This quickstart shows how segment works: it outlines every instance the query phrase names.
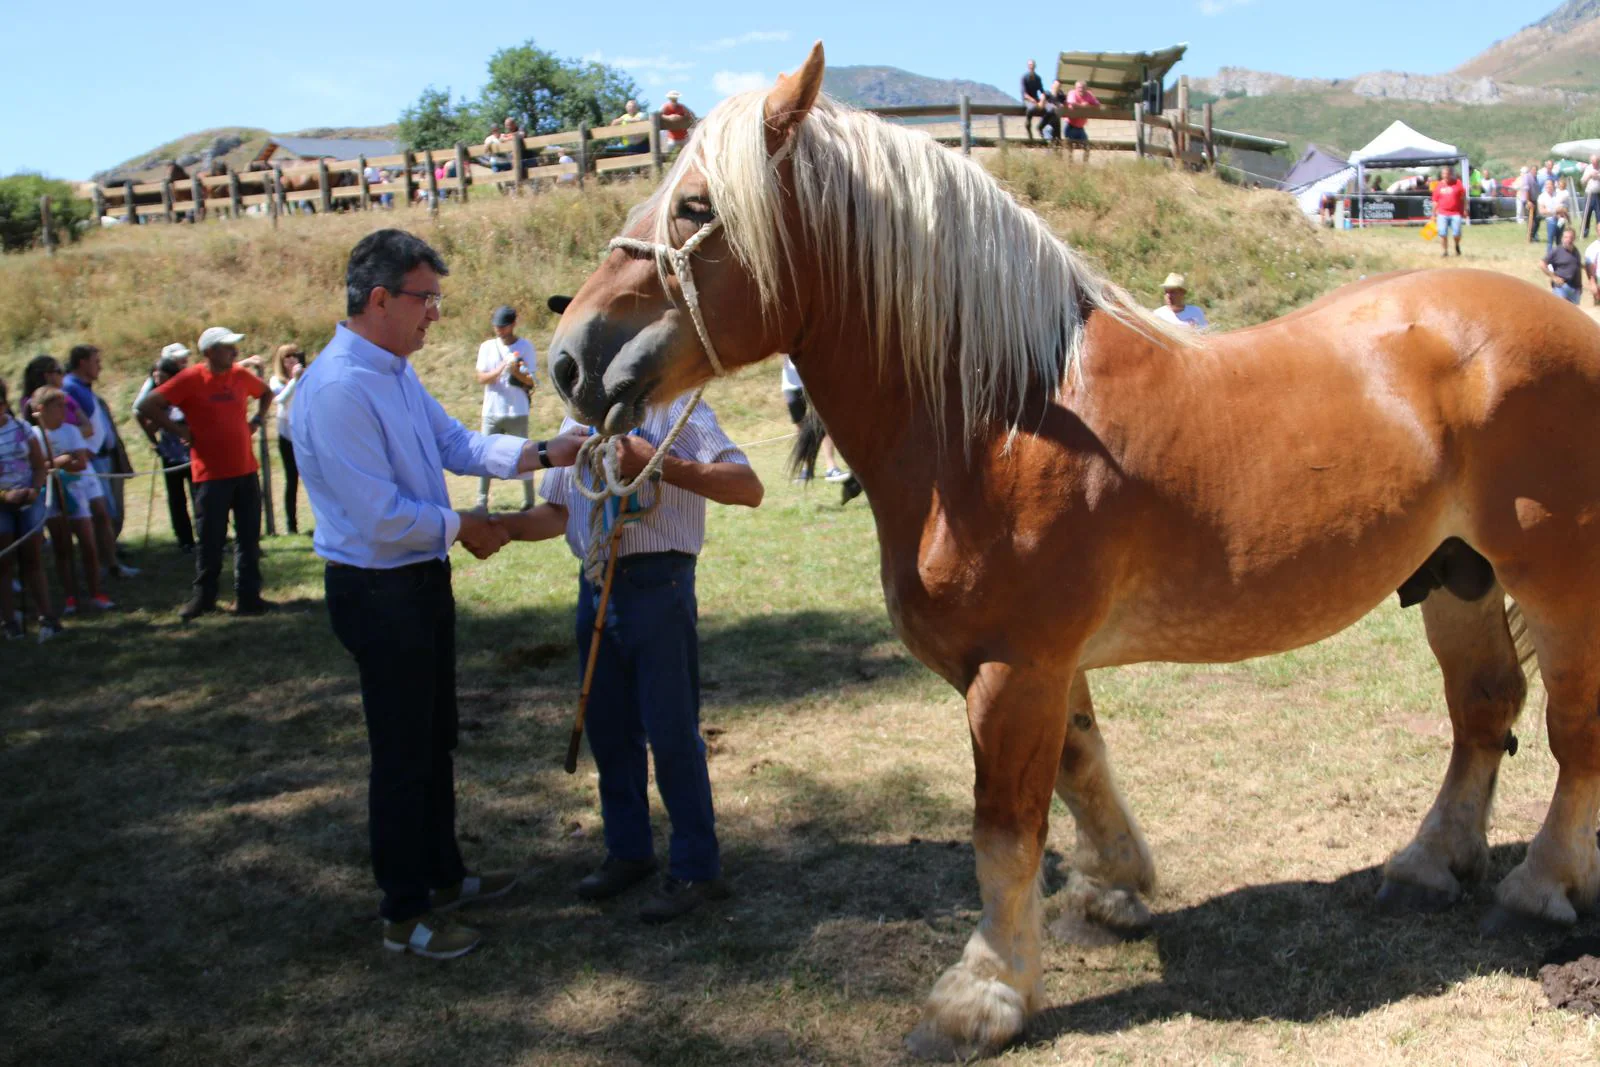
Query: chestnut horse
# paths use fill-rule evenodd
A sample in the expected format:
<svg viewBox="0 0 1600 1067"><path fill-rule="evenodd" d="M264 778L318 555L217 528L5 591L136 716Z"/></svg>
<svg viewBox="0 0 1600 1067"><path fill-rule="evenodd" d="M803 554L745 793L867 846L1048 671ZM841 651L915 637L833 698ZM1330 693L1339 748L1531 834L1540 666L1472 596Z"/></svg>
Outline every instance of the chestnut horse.
<svg viewBox="0 0 1600 1067"><path fill-rule="evenodd" d="M1155 877L1150 852L1113 779L1084 671L1140 661L1227 662L1286 651L1340 632L1401 586L1420 597L1428 638L1442 669L1454 743L1440 793L1413 840L1387 863L1383 898L1399 904L1448 904L1487 864L1486 828L1495 777L1527 689L1505 609L1507 594L1519 604L1548 689L1548 736L1560 770L1549 814L1521 862L1498 887L1495 914L1569 924L1600 895L1595 823L1600 783L1600 331L1577 309L1505 275L1466 270L1401 273L1356 283L1277 321L1224 335L1174 334L1095 273L979 166L924 137L823 98L821 44L796 74L718 105L564 314L552 346L552 379L580 421L626 432L645 404L664 402L727 369L790 352L819 413L864 486L877 523L886 606L905 645L966 697L976 770L974 842L983 913L960 960L937 980L909 1043L919 1054L965 1056L1003 1047L1042 1004L1040 863L1053 791L1073 814L1079 837L1064 904L1076 920L1135 931L1149 921L1139 895Z"/></svg>

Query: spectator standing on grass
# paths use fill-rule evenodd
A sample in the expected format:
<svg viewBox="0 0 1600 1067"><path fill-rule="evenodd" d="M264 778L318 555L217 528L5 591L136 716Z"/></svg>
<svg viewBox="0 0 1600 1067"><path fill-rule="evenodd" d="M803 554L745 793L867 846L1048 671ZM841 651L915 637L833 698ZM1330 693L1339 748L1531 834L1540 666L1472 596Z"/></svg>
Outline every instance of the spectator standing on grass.
<svg viewBox="0 0 1600 1067"><path fill-rule="evenodd" d="M1450 165L1442 169L1441 179L1432 191L1431 197L1434 208L1434 219L1441 242L1442 255L1448 256L1450 251L1450 238L1454 236L1456 256L1462 255L1460 246L1466 200L1466 190Z"/></svg>
<svg viewBox="0 0 1600 1067"><path fill-rule="evenodd" d="M666 103L660 108L660 115L665 119L686 119L692 123L695 119L693 112L681 103L681 94L675 90L666 92ZM689 129L669 129L664 132L666 140L665 149L674 152L682 148L688 141L690 133Z"/></svg>
<svg viewBox="0 0 1600 1067"><path fill-rule="evenodd" d="M1084 155L1084 163L1088 162L1090 147L1086 129L1086 119L1081 117L1068 117L1063 131L1068 151L1069 161L1075 145L1082 148ZM1066 106L1070 108L1099 107L1101 103L1083 80L1078 80L1066 97Z"/></svg>
<svg viewBox="0 0 1600 1067"><path fill-rule="evenodd" d="M576 436L535 443L512 436L475 434L453 420L423 386L408 358L423 347L429 326L439 318L446 264L423 240L398 229L383 229L364 237L351 251L346 273L347 317L304 377L294 408L296 454L316 521L314 549L325 561L326 602L333 631L357 664L370 749L369 830L374 875L381 890L384 948L443 960L466 954L479 944L480 935L441 913L504 895L517 881L512 874L474 874L465 867L457 842L452 751L457 745L456 636L449 549L457 541L482 560L508 542L506 527L484 513L453 510L443 471L508 478L555 463L572 463L580 440Z"/></svg>
<svg viewBox="0 0 1600 1067"><path fill-rule="evenodd" d="M1526 211L1526 219L1528 230L1528 242L1532 243L1536 240L1541 218L1537 202L1545 184L1539 180L1532 166L1524 168L1524 173L1520 186Z"/></svg>
<svg viewBox="0 0 1600 1067"><path fill-rule="evenodd" d="M72 568L71 547L74 536L78 542L89 603L104 611L115 607L100 586L100 570L90 504L97 486L89 461L91 455L81 432L66 421L67 394L55 386L46 386L36 391L30 399L35 421L33 432L42 449L47 468L55 474L58 496L47 520L58 573L64 592L63 614L76 614L78 586Z"/></svg>
<svg viewBox="0 0 1600 1067"><path fill-rule="evenodd" d="M660 495L654 507L622 532L587 711L586 732L598 772L606 856L601 866L577 884L579 898L601 900L616 896L657 871L648 799L649 759L653 754L656 785L671 822L668 871L638 914L644 922L666 922L728 894L722 875L711 788L699 723L700 697L695 574L704 539L706 499L729 505L758 507L765 489L742 452L727 438L709 405L702 401L694 410L661 467L662 483L642 493ZM585 560L590 536L590 501L571 484L580 473L561 468L546 475L540 490L546 504L502 519L513 539L543 540L564 534L574 557ZM638 476L690 400L682 398L648 409L640 429L617 439L621 473L626 479ZM580 672L586 662L596 622L599 587L580 573L576 627ZM563 432L581 429L569 418Z"/></svg>
<svg viewBox="0 0 1600 1067"><path fill-rule="evenodd" d="M516 335L517 313L511 306L500 306L492 315L493 336L481 344L476 361L477 381L485 387L481 415L481 431L484 435L505 434L526 438L528 433L531 394L537 383L536 365L537 353L531 341ZM486 474L480 480L477 504L481 508L488 507L491 478ZM523 479L524 508L533 508L535 501L532 479Z"/></svg>
<svg viewBox="0 0 1600 1067"><path fill-rule="evenodd" d="M199 543L193 596L178 612L184 622L215 610L229 515L233 516L235 615L263 615L271 606L263 599L260 560L261 494L257 463L252 446L252 432L263 424L271 395L261 378L235 364L242 335L216 325L202 332L197 346L203 363L186 369L151 392L139 406L139 413L190 444ZM184 421L171 419L172 406L182 408ZM257 401L253 416L248 410L251 400Z"/></svg>
<svg viewBox="0 0 1600 1067"><path fill-rule="evenodd" d="M808 412L808 401L800 375L790 356L785 355L782 362L781 381L781 391L792 422L799 429ZM827 482L843 482L851 476L839 467L834 446L830 436L824 436L820 448L827 466L824 477ZM796 481L809 481L813 475L809 464L800 473Z"/></svg>
<svg viewBox="0 0 1600 1067"><path fill-rule="evenodd" d="M123 500L126 479L115 475L131 473L131 466L107 404L92 390L102 371L101 353L93 345L77 345L70 350L62 387L73 399L87 421L78 427L90 450L92 474L85 479L98 483L93 519L97 537L98 559L109 572L122 579L137 576L139 570L119 560L117 540L122 527L124 511Z"/></svg>
<svg viewBox="0 0 1600 1067"><path fill-rule="evenodd" d="M1585 249L1583 256L1583 263L1584 273L1591 285L1592 302L1596 306L1600 306L1600 236Z"/></svg>
<svg viewBox="0 0 1600 1067"><path fill-rule="evenodd" d="M1028 59L1027 70L1021 80L1021 100L1026 109L1025 116L1025 128L1028 140L1035 140L1033 125L1034 118L1040 119L1040 136L1043 136L1045 120L1048 113L1044 99L1045 91L1044 84L1037 72L1035 59Z"/></svg>
<svg viewBox="0 0 1600 1067"><path fill-rule="evenodd" d="M1164 303L1153 311L1156 317L1172 323L1186 325L1194 329L1201 330L1208 328L1209 324L1205 313L1198 306L1187 304L1186 300L1187 292L1185 275L1170 272L1163 284Z"/></svg>
<svg viewBox="0 0 1600 1067"><path fill-rule="evenodd" d="M1583 272L1583 262L1576 249L1576 234L1570 225L1562 232L1559 245L1547 252L1542 262L1544 271L1549 276L1552 293L1574 304L1581 304Z"/></svg>
<svg viewBox="0 0 1600 1067"><path fill-rule="evenodd" d="M194 551L195 540L189 507L193 487L188 444L175 434L161 430L154 421L139 413L139 406L152 390L175 377L185 369L190 352L187 347L178 342L163 347L161 357L141 387L134 404L134 414L154 450L163 469L170 522L180 551L187 555ZM169 410L169 417L176 422L184 421L182 410L173 405Z"/></svg>
<svg viewBox="0 0 1600 1067"><path fill-rule="evenodd" d="M576 162L567 149L563 147L558 156L557 164L576 168ZM560 174L556 179L557 184L575 184L577 179L575 170Z"/></svg>
<svg viewBox="0 0 1600 1067"><path fill-rule="evenodd" d="M287 533L298 534L297 505L299 477L292 437L292 403L307 362L306 355L299 345L291 343L278 346L274 358L274 372L267 384L272 394L280 458L284 475L284 502Z"/></svg>
<svg viewBox="0 0 1600 1067"><path fill-rule="evenodd" d="M1561 230L1569 211L1569 198L1565 190L1558 188L1554 179L1547 179L1537 201L1539 217L1544 220L1546 235L1546 249L1547 253L1557 244Z"/></svg>
<svg viewBox="0 0 1600 1067"><path fill-rule="evenodd" d="M41 530L46 518L45 494L47 471L44 450L29 426L11 411L6 385L0 379L0 612L7 641L25 637L22 612L16 608L13 578L18 573L38 619L37 640L41 644L62 631L61 625L52 610L41 558Z"/></svg>
<svg viewBox="0 0 1600 1067"><path fill-rule="evenodd" d="M1600 220L1600 154L1591 155L1580 177L1584 198L1582 225L1582 238L1586 240L1590 234L1591 221Z"/></svg>

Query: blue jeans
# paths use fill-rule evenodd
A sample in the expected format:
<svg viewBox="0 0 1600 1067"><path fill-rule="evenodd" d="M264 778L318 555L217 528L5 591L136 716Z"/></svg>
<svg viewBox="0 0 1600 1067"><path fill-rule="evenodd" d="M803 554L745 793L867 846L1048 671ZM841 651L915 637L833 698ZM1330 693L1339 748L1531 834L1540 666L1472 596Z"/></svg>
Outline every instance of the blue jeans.
<svg viewBox="0 0 1600 1067"><path fill-rule="evenodd" d="M1559 297L1571 303L1576 305L1581 303L1582 292L1580 288L1563 284L1552 286L1552 292Z"/></svg>
<svg viewBox="0 0 1600 1067"><path fill-rule="evenodd" d="M1547 255L1559 241L1561 231L1562 227L1559 224L1558 219L1554 217L1546 218Z"/></svg>
<svg viewBox="0 0 1600 1067"><path fill-rule="evenodd" d="M720 858L705 747L699 728L699 683L695 558L681 553L653 553L619 558L607 610L586 719L586 733L599 773L605 843L609 857L641 861L654 856L648 797L647 745L654 758L657 786L671 823L668 873L681 881L706 881L720 876ZM581 679L595 625L599 589L580 577L576 631Z"/></svg>

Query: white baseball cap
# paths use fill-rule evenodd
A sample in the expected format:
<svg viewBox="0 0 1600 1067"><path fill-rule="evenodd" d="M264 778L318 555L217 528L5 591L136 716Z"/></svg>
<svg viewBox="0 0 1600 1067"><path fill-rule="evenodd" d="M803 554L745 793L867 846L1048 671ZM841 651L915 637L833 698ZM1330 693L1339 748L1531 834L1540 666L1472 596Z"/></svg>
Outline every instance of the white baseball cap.
<svg viewBox="0 0 1600 1067"><path fill-rule="evenodd" d="M162 359L166 359L170 358L174 359L185 360L190 357L191 351L184 345L180 342L174 342L163 347L160 355Z"/></svg>
<svg viewBox="0 0 1600 1067"><path fill-rule="evenodd" d="M199 352L204 353L214 346L222 344L233 345L244 339L244 335L232 331L225 327L213 326L205 330L200 336L198 342Z"/></svg>

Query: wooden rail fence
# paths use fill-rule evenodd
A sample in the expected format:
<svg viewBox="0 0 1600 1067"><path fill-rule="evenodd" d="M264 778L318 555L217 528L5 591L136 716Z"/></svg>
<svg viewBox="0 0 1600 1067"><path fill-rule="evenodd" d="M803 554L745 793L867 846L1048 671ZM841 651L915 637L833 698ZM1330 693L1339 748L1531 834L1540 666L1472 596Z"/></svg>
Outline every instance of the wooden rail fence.
<svg viewBox="0 0 1600 1067"><path fill-rule="evenodd" d="M505 188L518 195L535 183L558 180L582 187L587 179L650 170L658 179L668 163L663 132L690 129L689 120L652 114L644 121L525 137L507 143L463 145L349 160L306 161L265 171L230 172L220 176L194 176L183 182L164 181L93 186L88 193L96 218L111 216L127 221L201 219L212 213L236 217L259 205L275 222L295 204L308 203L323 213L345 203L367 210L387 196L402 205L416 205L421 198L435 212L443 194L466 201L474 188ZM1205 104L1198 124L1188 106L1187 80L1180 82L1178 107L1163 114L1148 114L1140 103L1130 109L1070 107L1059 109L1060 120L1083 119L1096 123L1090 147L1213 167L1220 147L1272 152L1286 147L1288 142L1215 128L1211 104ZM920 125L937 140L970 153L973 148L1028 143L1026 109L1020 105L974 105L965 94L954 104L881 107L873 111L889 120L954 119ZM648 137L645 149L621 153L597 145L606 140ZM570 148L571 163L539 163L542 152ZM371 184L367 172L371 166L384 170L387 181ZM481 164L480 156L503 160L504 170ZM440 163L453 165L453 176L437 177Z"/></svg>

